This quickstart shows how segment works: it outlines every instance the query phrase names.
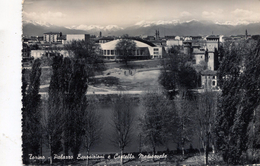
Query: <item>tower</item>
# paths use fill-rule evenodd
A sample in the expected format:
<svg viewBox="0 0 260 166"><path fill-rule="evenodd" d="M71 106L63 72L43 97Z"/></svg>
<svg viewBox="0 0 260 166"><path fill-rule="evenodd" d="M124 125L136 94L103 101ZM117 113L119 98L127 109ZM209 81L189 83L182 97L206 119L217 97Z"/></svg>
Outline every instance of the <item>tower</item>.
<svg viewBox="0 0 260 166"><path fill-rule="evenodd" d="M155 30L155 38L158 39L159 39L159 30Z"/></svg>
<svg viewBox="0 0 260 166"><path fill-rule="evenodd" d="M192 56L191 55L191 42L189 41L185 41L183 42L184 50L184 54Z"/></svg>
<svg viewBox="0 0 260 166"><path fill-rule="evenodd" d="M208 69L211 70L217 70L218 57L217 53L218 55L219 41L219 37L217 36L212 35L206 38L207 42L208 58L207 56L208 60Z"/></svg>
<svg viewBox="0 0 260 166"><path fill-rule="evenodd" d="M248 33L247 32L247 28L245 31L245 39L247 39Z"/></svg>
<svg viewBox="0 0 260 166"><path fill-rule="evenodd" d="M100 31L99 37L102 37L102 32Z"/></svg>

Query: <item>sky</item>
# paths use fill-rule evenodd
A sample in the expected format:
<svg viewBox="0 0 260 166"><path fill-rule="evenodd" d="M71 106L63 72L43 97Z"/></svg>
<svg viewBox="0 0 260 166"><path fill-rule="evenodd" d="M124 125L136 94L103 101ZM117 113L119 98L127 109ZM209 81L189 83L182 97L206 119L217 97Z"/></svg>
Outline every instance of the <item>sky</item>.
<svg viewBox="0 0 260 166"><path fill-rule="evenodd" d="M244 23L260 22L260 0L24 0L23 5L23 20L26 21L30 20L40 22L45 22L56 25L64 26L95 25L103 26L112 25L117 25L121 27L129 26L144 22L171 22L178 21L180 22L192 20L206 20L221 23L231 24Z"/></svg>

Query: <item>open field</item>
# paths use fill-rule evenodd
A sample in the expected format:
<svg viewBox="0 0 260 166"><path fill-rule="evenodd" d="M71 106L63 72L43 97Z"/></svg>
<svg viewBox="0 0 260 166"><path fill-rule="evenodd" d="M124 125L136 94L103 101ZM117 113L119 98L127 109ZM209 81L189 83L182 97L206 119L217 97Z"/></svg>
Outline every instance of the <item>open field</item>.
<svg viewBox="0 0 260 166"><path fill-rule="evenodd" d="M129 62L126 68L125 64L112 62L106 64L107 70L101 75L97 75L89 79L89 85L87 94L91 94L96 93L101 94L102 92L107 93L112 93L116 91L137 91L137 93L142 92L140 91L157 90L161 88L158 82L158 78L160 73L160 60L146 60L142 61L133 61ZM52 67L42 67L41 81L40 92L48 92L48 88L50 81L52 73ZM29 74L31 70L30 68L25 69L26 80L29 81Z"/></svg>

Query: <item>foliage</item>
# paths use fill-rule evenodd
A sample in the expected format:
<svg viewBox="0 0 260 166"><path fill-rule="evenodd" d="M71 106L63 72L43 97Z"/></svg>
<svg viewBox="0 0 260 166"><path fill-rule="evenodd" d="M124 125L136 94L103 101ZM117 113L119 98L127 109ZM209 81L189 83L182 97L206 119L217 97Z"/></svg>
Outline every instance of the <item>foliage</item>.
<svg viewBox="0 0 260 166"><path fill-rule="evenodd" d="M96 105L98 104L94 101L90 102L89 103L89 104L85 111L85 118L84 122L85 124L84 131L85 129L84 141L84 145L87 150L87 151L89 155L90 148L97 143L100 139L101 138L102 126L101 116L97 113L98 110Z"/></svg>
<svg viewBox="0 0 260 166"><path fill-rule="evenodd" d="M116 45L116 51L118 52L119 58L123 59L126 65L132 55L133 56L135 53L136 47L136 43L132 40L131 39L123 38L124 39L120 39Z"/></svg>
<svg viewBox="0 0 260 166"><path fill-rule="evenodd" d="M187 98L180 96L179 97L175 99L175 101L177 108L178 125L177 126L178 128L176 137L177 139L176 143L179 145L181 145L182 151L183 156L184 154L184 149L186 144L189 143L190 143L194 133L193 130L194 124L193 120L194 116L194 110L193 110L195 103L195 101L187 99Z"/></svg>
<svg viewBox="0 0 260 166"><path fill-rule="evenodd" d="M97 72L101 72L105 70L105 66L104 63L99 54L101 52L100 49L100 45L95 43L93 40L85 40L87 41L81 40L74 40L64 45L65 50L67 50L68 51L71 58L80 59L85 61L86 65L86 69L87 74L89 77L94 75L96 71Z"/></svg>
<svg viewBox="0 0 260 166"><path fill-rule="evenodd" d="M195 132L198 136L201 142L204 149L205 157L205 165L209 164L208 159L209 152L209 148L210 144L214 146L214 129L215 115L217 103L217 94L213 92L207 92L203 93L198 96L197 105L197 109L195 109L194 118Z"/></svg>
<svg viewBox="0 0 260 166"><path fill-rule="evenodd" d="M62 81L60 73L61 73L61 69L63 58L62 56L55 56L53 59L52 70L53 68L53 75L52 73L49 89L48 95L49 95L48 99L47 106L45 113L45 118L43 122L46 133L47 144L50 148L50 154L53 158L54 154L58 154L62 149L62 142L61 144L62 136L62 131L64 124L63 114L64 94L64 90L61 85L63 81Z"/></svg>
<svg viewBox="0 0 260 166"><path fill-rule="evenodd" d="M121 165L123 164L123 160L122 157L125 147L127 147L131 141L132 137L132 133L133 127L134 118L133 109L131 103L131 99L127 97L128 96L122 94L117 97L114 104L114 107L112 115L112 121L111 125L114 131L112 137L111 142L120 149L121 153Z"/></svg>
<svg viewBox="0 0 260 166"><path fill-rule="evenodd" d="M23 136L22 134L23 146L23 161L24 163L28 163L29 154L35 155L39 155L40 145L41 135L41 127L40 120L41 116L40 111L41 101L41 97L39 93L40 79L41 73L41 69L40 67L41 63L39 59L36 59L33 64L32 68L32 72L30 74L30 81L28 89L27 90L27 85L28 85L24 77L24 72L26 71L23 71L22 83L22 94L23 98L22 101L23 105L22 110L22 118L23 116L22 125L22 130Z"/></svg>
<svg viewBox="0 0 260 166"><path fill-rule="evenodd" d="M219 81L222 93L219 99L219 104L218 108L216 125L217 147L222 153L224 161L230 164L234 164L245 163L240 156L247 151L248 147L247 143L250 138L246 135L250 121L252 121L254 109L259 105L259 72L257 72L260 68L259 64L260 62L259 47L260 49L259 41L249 40L251 41L243 41L235 43L229 43L225 49L225 55L219 69Z"/></svg>
<svg viewBox="0 0 260 166"><path fill-rule="evenodd" d="M168 142L170 142L174 140L177 134L178 119L175 106L174 103L169 101L163 94L159 94L155 92L149 92L142 97L142 104L144 108L144 113L140 119L142 131L142 135L145 139L145 143L149 145L153 148L153 153L155 154L156 147L160 145L164 145L167 146Z"/></svg>
<svg viewBox="0 0 260 166"><path fill-rule="evenodd" d="M162 86L163 86L165 90L170 91L171 91L170 97L174 97L177 93L177 89L185 89L186 92L190 92L188 90L192 89L197 87L197 82L198 78L197 77L197 73L190 62L189 61L191 60L189 56L182 54L177 50L176 50L172 52L174 53L169 54L167 58L163 59L162 63L163 67L163 68L159 77L159 81ZM187 94L188 96L188 93L184 93Z"/></svg>

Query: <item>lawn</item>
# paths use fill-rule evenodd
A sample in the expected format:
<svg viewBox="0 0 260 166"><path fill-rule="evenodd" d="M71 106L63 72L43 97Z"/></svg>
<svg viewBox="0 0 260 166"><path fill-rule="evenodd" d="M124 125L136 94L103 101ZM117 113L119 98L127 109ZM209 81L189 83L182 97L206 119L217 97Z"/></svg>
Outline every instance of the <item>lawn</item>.
<svg viewBox="0 0 260 166"><path fill-rule="evenodd" d="M106 64L107 70L103 72L103 75L98 75L89 79L88 93L102 92L117 91L138 91L157 90L161 87L158 82L158 77L160 73L160 60L147 60L143 61L130 61L127 68L124 63L114 63L116 62ZM52 73L52 68L51 67L47 68L42 68L41 81L41 85L40 92L48 92L48 85L49 85ZM26 79L29 83L29 75L31 71L30 69L26 69L25 72Z"/></svg>

